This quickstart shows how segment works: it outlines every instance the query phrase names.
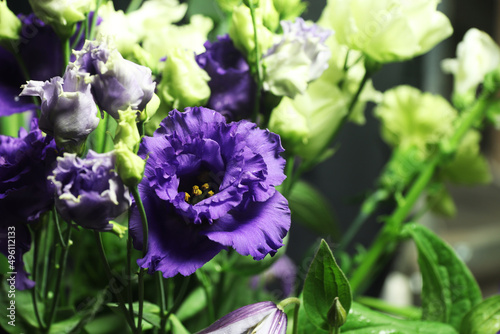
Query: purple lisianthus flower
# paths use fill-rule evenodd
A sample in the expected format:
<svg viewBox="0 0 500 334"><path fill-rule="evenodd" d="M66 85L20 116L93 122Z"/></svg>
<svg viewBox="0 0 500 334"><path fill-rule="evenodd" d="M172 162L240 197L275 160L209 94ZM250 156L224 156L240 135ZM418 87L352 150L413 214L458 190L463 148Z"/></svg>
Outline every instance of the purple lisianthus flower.
<svg viewBox="0 0 500 334"><path fill-rule="evenodd" d="M217 334L240 333L271 334L285 334L287 327L287 317L285 313L273 303L269 301L267 302L260 302L242 307L230 313L219 319L207 328L196 334Z"/></svg>
<svg viewBox="0 0 500 334"><path fill-rule="evenodd" d="M93 130L97 128L99 121L97 114L97 108L90 90L91 90L90 84L86 83L86 77L89 74L80 74L74 64L70 63L63 78L57 76L48 81L28 81L20 95L25 96L39 96L42 100L40 122L40 129L54 137L58 145L65 147L79 147Z"/></svg>
<svg viewBox="0 0 500 334"><path fill-rule="evenodd" d="M241 52L235 48L233 43L229 36L224 36L218 37L218 41L212 43L208 40L204 45L207 51L196 56L196 60L200 67L208 73L211 79L208 83L211 91L211 95L207 105L207 107L218 111L232 121L248 118L253 111L255 100L256 84L251 75L249 66L245 58Z"/></svg>
<svg viewBox="0 0 500 334"><path fill-rule="evenodd" d="M273 294L278 299L288 298L292 293L295 287L297 268L291 259L285 255L283 255L268 269L260 275L255 276L250 280L251 288L256 289L263 286L266 291Z"/></svg>
<svg viewBox="0 0 500 334"><path fill-rule="evenodd" d="M283 245L282 241L290 226L290 213L287 201L274 187L280 184L285 178L283 171L285 160L279 155L283 151L279 136L266 130L261 130L253 123L244 120L227 124L224 117L215 111L201 107L187 108L184 113L174 110L161 123L153 137L144 137L138 153L142 158L149 156L145 170L145 177L138 187L147 213L149 229L149 247L145 257L138 260L138 264L150 272L161 271L164 277L171 277L177 274L190 275L225 248L231 247L243 255L252 255L257 261L269 254L273 255ZM131 226L135 248L142 249L142 231L140 219L136 210L132 213Z"/></svg>
<svg viewBox="0 0 500 334"><path fill-rule="evenodd" d="M20 289L31 288L34 283L28 279L28 275L25 271L22 255L30 249L31 238L27 224L37 221L42 213L50 209L54 202L54 197L47 178L55 163L57 154L55 142L50 136L44 136L38 127L37 120L33 119L31 125L31 130L28 134L27 130L21 129L17 138L0 135L0 217L0 252L7 256L9 255L8 246L8 232L15 231L15 270L10 271L17 271L16 288Z"/></svg>
<svg viewBox="0 0 500 334"><path fill-rule="evenodd" d="M128 190L114 170L115 166L115 157L114 152L99 154L90 150L85 159L78 158L75 154L65 153L63 157L58 158L57 166L48 178L55 185L56 198L55 202L57 210L67 222L73 221L79 226L100 231L106 231L113 228L109 221L117 217L129 208L131 201Z"/></svg>
<svg viewBox="0 0 500 334"><path fill-rule="evenodd" d="M92 87L92 91L100 108L106 111L115 119L119 119L118 110L125 110L130 107L134 110L143 110L154 94L155 84L152 79L152 73L150 69L144 66L139 65L123 58L119 51L106 40L101 39L97 41L87 41L81 51L75 52L77 58L74 62L81 70L90 74L90 80Z"/></svg>
<svg viewBox="0 0 500 334"><path fill-rule="evenodd" d="M21 87L28 80L38 80L44 81L56 76L61 75L64 60L60 41L57 35L52 28L39 19L33 14L28 15L19 15L22 25L19 40L13 41L10 47L12 51L0 46L0 116L7 116L12 114L31 110L35 110L36 106L30 97L20 97ZM17 54L24 64L28 77L26 77L17 60L12 52ZM75 46L76 51L82 48L84 39L80 37ZM78 30L71 39L72 44L78 37Z"/></svg>

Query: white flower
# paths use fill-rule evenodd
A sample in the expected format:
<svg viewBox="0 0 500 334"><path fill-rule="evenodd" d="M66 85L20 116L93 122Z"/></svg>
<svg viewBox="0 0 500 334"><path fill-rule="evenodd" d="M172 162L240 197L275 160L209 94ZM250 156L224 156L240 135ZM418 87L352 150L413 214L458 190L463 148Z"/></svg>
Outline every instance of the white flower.
<svg viewBox="0 0 500 334"><path fill-rule="evenodd" d="M454 75L454 93L460 95L472 94L474 97L477 86L483 81L486 74L500 65L500 48L490 36L484 32L474 28L467 31L462 41L458 44L457 51L457 58L453 59L446 59L441 63L443 71Z"/></svg>
<svg viewBox="0 0 500 334"><path fill-rule="evenodd" d="M436 9L440 0L329 0L319 22L326 27L332 28L339 43L347 45L351 49L359 50L377 62L384 63L406 60L427 52L437 44L452 34L452 27L447 17Z"/></svg>

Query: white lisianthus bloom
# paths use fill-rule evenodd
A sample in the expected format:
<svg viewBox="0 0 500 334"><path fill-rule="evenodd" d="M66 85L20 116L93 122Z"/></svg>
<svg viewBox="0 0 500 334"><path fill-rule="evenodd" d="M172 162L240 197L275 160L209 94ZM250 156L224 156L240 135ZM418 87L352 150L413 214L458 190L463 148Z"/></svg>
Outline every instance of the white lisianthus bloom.
<svg viewBox="0 0 500 334"><path fill-rule="evenodd" d="M457 51L457 58L453 59L444 59L441 65L444 72L453 74L454 78L454 95L470 95L474 99L477 86L483 81L486 74L496 68L500 65L500 48L490 36L484 32L474 28L466 32L462 41L458 44Z"/></svg>
<svg viewBox="0 0 500 334"><path fill-rule="evenodd" d="M66 38L72 35L74 31L74 27L76 23L85 19L85 14L90 11L94 1L90 0L46 0L42 1L38 0L30 0L29 2L35 15L47 24L51 25L58 34Z"/></svg>
<svg viewBox="0 0 500 334"><path fill-rule="evenodd" d="M452 34L453 30L450 22L444 14L436 10L439 0L328 0L319 23L324 26L333 29L338 42L347 46L352 49L358 50L379 63L386 63L406 60L427 52L437 44Z"/></svg>

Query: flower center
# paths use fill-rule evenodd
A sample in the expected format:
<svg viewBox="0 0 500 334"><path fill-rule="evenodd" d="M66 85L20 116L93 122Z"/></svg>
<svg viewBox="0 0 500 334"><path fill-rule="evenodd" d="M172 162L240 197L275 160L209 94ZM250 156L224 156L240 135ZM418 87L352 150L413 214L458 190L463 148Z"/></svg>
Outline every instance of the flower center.
<svg viewBox="0 0 500 334"><path fill-rule="evenodd" d="M208 183L205 183L200 187L196 185L193 186L191 194L186 193L185 191L185 201L188 203L193 205L205 199L214 195L214 191L213 191Z"/></svg>

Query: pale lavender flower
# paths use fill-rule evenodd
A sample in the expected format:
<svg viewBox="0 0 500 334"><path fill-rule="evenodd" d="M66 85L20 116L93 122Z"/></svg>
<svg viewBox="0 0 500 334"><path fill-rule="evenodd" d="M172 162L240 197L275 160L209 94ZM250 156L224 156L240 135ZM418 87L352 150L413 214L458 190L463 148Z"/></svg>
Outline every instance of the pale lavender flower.
<svg viewBox="0 0 500 334"><path fill-rule="evenodd" d="M269 301L267 302L260 302L242 307L234 311L219 319L207 328L196 334L234 334L246 333L265 334L285 334L287 327L287 317L285 313L273 303Z"/></svg>

